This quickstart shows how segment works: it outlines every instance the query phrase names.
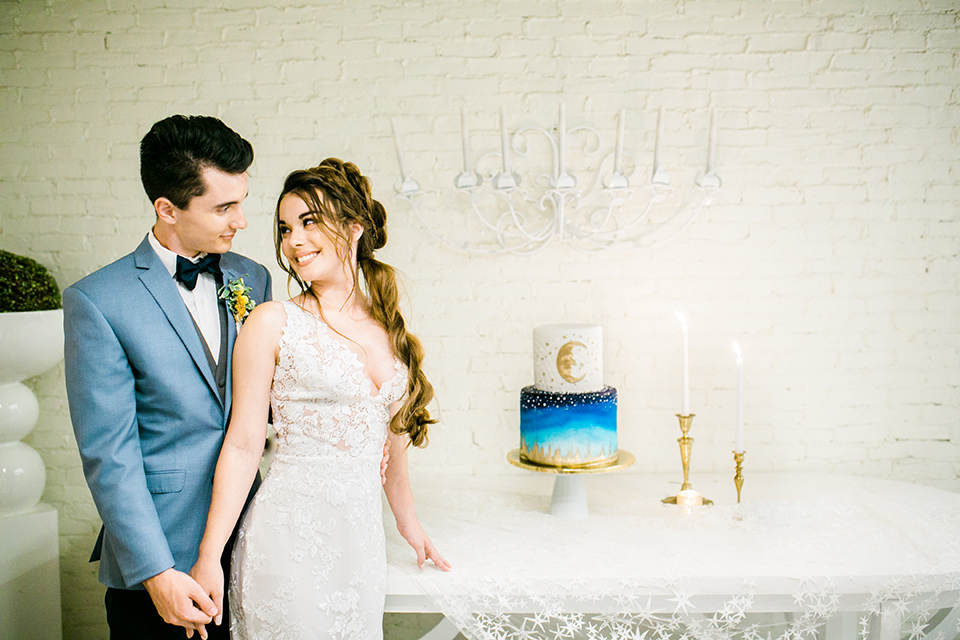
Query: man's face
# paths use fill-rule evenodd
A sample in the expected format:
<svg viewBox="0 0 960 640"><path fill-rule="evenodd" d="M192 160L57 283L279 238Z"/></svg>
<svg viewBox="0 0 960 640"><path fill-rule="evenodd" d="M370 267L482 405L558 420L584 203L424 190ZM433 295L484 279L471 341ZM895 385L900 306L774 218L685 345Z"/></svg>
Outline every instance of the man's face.
<svg viewBox="0 0 960 640"><path fill-rule="evenodd" d="M206 186L204 194L191 199L186 209L173 208L175 219L172 230L180 249L185 256L192 256L201 252L212 253L224 253L230 250L233 238L237 230L245 228L247 224L241 206L242 201L247 197L247 173L229 174L214 168L206 168L201 171L201 176Z"/></svg>

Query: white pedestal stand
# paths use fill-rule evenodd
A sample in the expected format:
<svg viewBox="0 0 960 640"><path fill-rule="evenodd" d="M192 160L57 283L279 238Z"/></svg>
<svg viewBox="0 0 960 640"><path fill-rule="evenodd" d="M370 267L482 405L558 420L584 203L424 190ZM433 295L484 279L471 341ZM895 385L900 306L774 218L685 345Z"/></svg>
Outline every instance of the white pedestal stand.
<svg viewBox="0 0 960 640"><path fill-rule="evenodd" d="M586 492L583 477L579 475L556 475L552 495L550 513L555 516L564 518L577 519L586 518L589 514Z"/></svg>
<svg viewBox="0 0 960 640"><path fill-rule="evenodd" d="M514 449L508 453L507 460L512 464L521 468L538 472L556 474L552 496L550 514L558 517L572 519L583 519L590 515L583 476L587 474L604 473L631 466L635 460L633 455L623 450L618 450L616 459L610 465L584 468L550 467L531 463L520 457L520 449Z"/></svg>
<svg viewBox="0 0 960 640"><path fill-rule="evenodd" d="M61 639L61 613L57 511L48 505L39 504L45 485L46 475L43 460L33 448L20 441L33 430L39 415L39 405L33 391L20 382L49 370L64 357L63 310L58 310L0 313L0 637L7 639Z"/></svg>
<svg viewBox="0 0 960 640"><path fill-rule="evenodd" d="M62 636L59 559L58 512L48 505L42 503L25 512L0 516L0 627L0 635L4 638L37 638L60 640Z"/></svg>

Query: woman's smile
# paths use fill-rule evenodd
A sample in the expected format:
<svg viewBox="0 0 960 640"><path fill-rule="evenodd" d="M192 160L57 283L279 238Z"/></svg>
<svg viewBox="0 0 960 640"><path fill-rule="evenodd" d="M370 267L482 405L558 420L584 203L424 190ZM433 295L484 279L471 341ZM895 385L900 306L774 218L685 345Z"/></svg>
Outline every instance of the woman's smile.
<svg viewBox="0 0 960 640"><path fill-rule="evenodd" d="M320 253L319 251L312 251L314 252L305 253L297 255L295 259L299 267L305 266L311 263Z"/></svg>

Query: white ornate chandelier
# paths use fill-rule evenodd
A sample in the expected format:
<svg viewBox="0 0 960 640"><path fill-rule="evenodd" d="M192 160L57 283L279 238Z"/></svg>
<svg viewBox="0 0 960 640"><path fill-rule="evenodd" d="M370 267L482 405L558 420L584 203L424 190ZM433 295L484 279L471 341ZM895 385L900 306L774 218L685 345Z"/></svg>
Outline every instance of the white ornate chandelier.
<svg viewBox="0 0 960 640"><path fill-rule="evenodd" d="M540 250L554 238L584 252L598 252L613 248L646 249L663 243L683 231L714 198L722 183L714 168L716 149L716 111L711 114L705 172L688 189L675 189L660 162L665 110L659 109L651 175L645 184L636 184L639 163L636 157L623 150L625 111L620 109L615 144L610 149L597 129L586 125L567 128L565 106L560 104L557 128L522 127L510 134L504 107L500 113L501 149L481 153L474 162L465 111L461 110L463 169L453 180L455 203L450 203L449 194L428 194L406 169L396 124L391 122L401 178L397 196L407 201L423 225L436 237L459 249L474 253L493 254L504 253L527 254ZM464 231L467 240L455 240L429 219L424 210L440 211L466 207L475 215ZM575 143L573 155L567 145L570 140ZM534 155L538 143L544 152Z"/></svg>

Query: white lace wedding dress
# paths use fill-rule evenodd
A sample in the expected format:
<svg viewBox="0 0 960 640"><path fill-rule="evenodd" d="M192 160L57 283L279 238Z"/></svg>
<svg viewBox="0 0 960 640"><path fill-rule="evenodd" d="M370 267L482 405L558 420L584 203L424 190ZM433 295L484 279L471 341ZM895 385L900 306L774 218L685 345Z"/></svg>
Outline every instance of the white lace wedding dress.
<svg viewBox="0 0 960 640"><path fill-rule="evenodd" d="M393 377L377 390L352 348L320 320L291 302L284 302L287 320L280 344L279 363L274 374L271 402L278 446L271 468L245 515L234 548L229 586L231 627L234 640L349 639L382 638L382 618L385 589L385 547L381 505L380 465L388 429L388 405L401 398L406 388L407 369L397 360Z"/></svg>

